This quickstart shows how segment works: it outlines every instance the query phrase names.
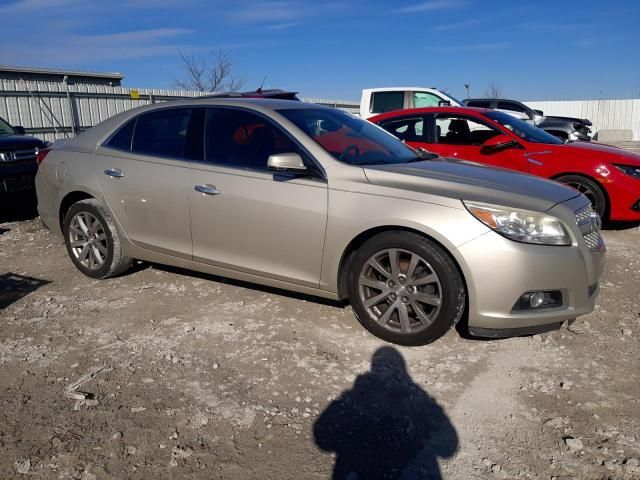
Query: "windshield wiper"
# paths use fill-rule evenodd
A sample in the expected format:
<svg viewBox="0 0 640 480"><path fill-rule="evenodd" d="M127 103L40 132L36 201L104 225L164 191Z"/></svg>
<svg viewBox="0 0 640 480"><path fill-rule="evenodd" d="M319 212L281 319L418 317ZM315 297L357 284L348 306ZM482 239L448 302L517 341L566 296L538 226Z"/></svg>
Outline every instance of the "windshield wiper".
<svg viewBox="0 0 640 480"><path fill-rule="evenodd" d="M410 159L407 163L417 162L427 160L432 160L439 157L439 155L428 151L422 147L414 148L416 154L416 158Z"/></svg>

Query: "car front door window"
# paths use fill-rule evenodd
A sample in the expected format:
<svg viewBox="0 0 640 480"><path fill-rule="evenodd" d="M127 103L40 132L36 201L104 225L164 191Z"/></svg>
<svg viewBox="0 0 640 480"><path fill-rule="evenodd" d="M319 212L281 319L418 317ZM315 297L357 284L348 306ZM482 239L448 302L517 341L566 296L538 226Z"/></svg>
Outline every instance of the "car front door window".
<svg viewBox="0 0 640 480"><path fill-rule="evenodd" d="M413 97L414 107L417 108L432 107L436 107L440 105L440 102L444 101L442 98L433 94L425 92L414 92Z"/></svg>
<svg viewBox="0 0 640 480"><path fill-rule="evenodd" d="M468 146L481 146L484 142L500 133L498 130L486 124L465 117L451 116L439 116L436 120L436 128L437 142L442 144Z"/></svg>
<svg viewBox="0 0 640 480"><path fill-rule="evenodd" d="M205 161L211 163L235 168L268 171L267 162L270 155L281 153L300 153L298 148L292 142L282 131L267 120L253 113L237 109L208 109L205 131Z"/></svg>

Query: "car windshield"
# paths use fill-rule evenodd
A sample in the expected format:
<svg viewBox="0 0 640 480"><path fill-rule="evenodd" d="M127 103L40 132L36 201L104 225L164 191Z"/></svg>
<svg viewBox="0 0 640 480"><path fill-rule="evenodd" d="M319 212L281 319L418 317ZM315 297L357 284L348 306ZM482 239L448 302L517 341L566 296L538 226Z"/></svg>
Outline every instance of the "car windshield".
<svg viewBox="0 0 640 480"><path fill-rule="evenodd" d="M462 101L448 93L446 93L447 96L459 105L463 105L463 101Z"/></svg>
<svg viewBox="0 0 640 480"><path fill-rule="evenodd" d="M6 122L1 118L0 119L0 135L14 134L15 130Z"/></svg>
<svg viewBox="0 0 640 480"><path fill-rule="evenodd" d="M303 108L299 109L283 109L277 111L302 130L337 160L353 165L379 165L405 163L422 160L421 156L413 150L379 127L371 123L355 117L343 111L321 108Z"/></svg>
<svg viewBox="0 0 640 480"><path fill-rule="evenodd" d="M498 123L511 131L528 142L547 144L562 144L563 142L556 137L548 133L543 130L503 112L495 111L486 113L486 117Z"/></svg>

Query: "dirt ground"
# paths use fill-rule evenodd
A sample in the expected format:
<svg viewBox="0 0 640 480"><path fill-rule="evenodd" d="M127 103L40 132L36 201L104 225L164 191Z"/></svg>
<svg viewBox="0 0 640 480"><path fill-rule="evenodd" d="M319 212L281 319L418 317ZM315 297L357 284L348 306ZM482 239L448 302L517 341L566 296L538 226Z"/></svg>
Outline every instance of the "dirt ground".
<svg viewBox="0 0 640 480"><path fill-rule="evenodd" d="M640 478L640 230L636 227L604 232L609 254L598 305L593 313L554 333L492 341L464 339L454 329L436 343L420 348L396 348L378 340L360 328L348 306L185 271L144 264L122 278L94 282L78 273L68 259L62 242L43 229L28 208L0 222L0 478L58 479L151 478L230 479L377 479L521 479L592 480Z"/></svg>

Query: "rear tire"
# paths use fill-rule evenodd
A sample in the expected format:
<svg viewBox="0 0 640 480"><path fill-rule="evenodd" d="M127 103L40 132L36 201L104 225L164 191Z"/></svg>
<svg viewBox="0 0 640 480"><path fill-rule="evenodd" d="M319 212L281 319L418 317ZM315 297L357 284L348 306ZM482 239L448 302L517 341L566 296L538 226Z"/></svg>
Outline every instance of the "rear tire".
<svg viewBox="0 0 640 480"><path fill-rule="evenodd" d="M415 233L398 231L378 234L367 241L357 250L350 264L347 281L348 295L356 317L365 328L379 338L397 344L411 346L428 344L442 336L460 320L466 305L466 292L463 280L454 262L439 245Z"/></svg>
<svg viewBox="0 0 640 480"><path fill-rule="evenodd" d="M63 223L63 232L68 254L75 266L86 276L97 279L103 279L115 276L130 268L132 260L123 253L120 237L113 221L105 208L96 199L86 199L73 204L66 214Z"/></svg>
<svg viewBox="0 0 640 480"><path fill-rule="evenodd" d="M609 209L606 195L600 185L596 182L586 177L579 175L566 175L554 179L557 181L565 184L577 190L588 198L592 204L592 208L595 210L604 222Z"/></svg>

